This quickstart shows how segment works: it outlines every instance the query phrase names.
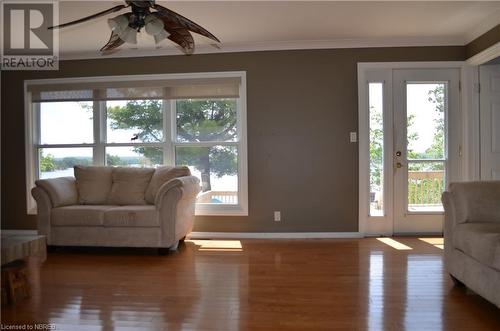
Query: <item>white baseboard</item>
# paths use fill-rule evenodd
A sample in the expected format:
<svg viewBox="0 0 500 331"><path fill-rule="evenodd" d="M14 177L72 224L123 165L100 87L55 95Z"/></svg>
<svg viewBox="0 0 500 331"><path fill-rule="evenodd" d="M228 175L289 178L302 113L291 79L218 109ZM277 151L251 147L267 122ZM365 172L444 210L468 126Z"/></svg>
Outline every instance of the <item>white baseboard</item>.
<svg viewBox="0 0 500 331"><path fill-rule="evenodd" d="M192 232L186 237L189 239L321 239L362 238L363 236L358 232L279 232L273 233L237 232ZM12 235L38 235L38 230L1 230L1 234Z"/></svg>
<svg viewBox="0 0 500 331"><path fill-rule="evenodd" d="M351 238L362 238L363 236L358 232L278 232L266 233L244 232L191 232L187 237L190 239L328 239Z"/></svg>
<svg viewBox="0 0 500 331"><path fill-rule="evenodd" d="M36 230L11 230L5 229L7 230L0 230L1 235L2 234L9 235L38 235L38 231Z"/></svg>

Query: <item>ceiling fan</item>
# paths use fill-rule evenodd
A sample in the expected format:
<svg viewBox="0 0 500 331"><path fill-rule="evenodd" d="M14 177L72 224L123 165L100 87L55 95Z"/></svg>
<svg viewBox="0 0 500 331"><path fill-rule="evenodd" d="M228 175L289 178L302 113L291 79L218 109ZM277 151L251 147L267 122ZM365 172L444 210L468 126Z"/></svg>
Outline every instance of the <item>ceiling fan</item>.
<svg viewBox="0 0 500 331"><path fill-rule="evenodd" d="M166 37L177 44L186 55L193 54L195 46L193 37L190 32L199 34L219 43L221 41L211 33L196 23L181 15L173 11L158 4L153 0L137 1L131 1L127 0L125 4L119 5L98 13L73 21L56 26L49 27L49 29L63 28L69 26L77 24L119 11L126 8L131 8L131 12L119 15L108 20L108 24L111 30L111 35L109 41L99 50L105 54L117 48L125 43L137 44L137 34L144 27L147 33L154 37L156 45Z"/></svg>

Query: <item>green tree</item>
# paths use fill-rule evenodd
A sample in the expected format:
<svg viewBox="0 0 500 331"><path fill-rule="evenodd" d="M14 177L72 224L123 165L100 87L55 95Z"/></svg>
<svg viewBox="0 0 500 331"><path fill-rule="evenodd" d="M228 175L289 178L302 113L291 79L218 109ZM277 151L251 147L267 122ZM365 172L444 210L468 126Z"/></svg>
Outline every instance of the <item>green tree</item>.
<svg viewBox="0 0 500 331"><path fill-rule="evenodd" d="M118 156L116 155L112 155L107 153L106 156L106 164L109 166L123 166L127 164L127 163Z"/></svg>
<svg viewBox="0 0 500 331"><path fill-rule="evenodd" d="M426 154L431 155L432 158L440 158L444 157L444 134L445 130L444 115L444 108L445 104L444 99L445 98L444 91L444 84L438 84L434 89L428 92L429 98L427 100L435 105L435 110L438 114L437 118L434 119L435 128L432 146L426 150Z"/></svg>
<svg viewBox="0 0 500 331"><path fill-rule="evenodd" d="M377 113L373 107L370 110L370 145L369 149L370 155L370 180L371 188L381 190L382 181L383 157L383 120L382 115L379 111ZM407 129L408 127L408 134L407 138L408 142L408 158L418 158L418 153L412 150L411 147L418 139L418 134L414 128L415 115L410 115L408 118Z"/></svg>
<svg viewBox="0 0 500 331"><path fill-rule="evenodd" d="M177 130L177 139L182 142L201 142L234 141L236 137L236 101L232 99L202 100L189 99L176 101L177 116L176 120ZM131 129L136 130L135 134L140 141L147 142L163 142L162 129L162 106L161 101L153 100L128 101L124 107L118 106L108 108L111 129ZM184 164L193 166L201 172L203 191L211 190L210 173L214 174L219 177L226 175L232 175L236 173L236 153L234 148L230 147L214 146L216 147L178 147L176 151L176 164ZM135 147L134 151L143 155L158 164L162 163L162 150L152 147Z"/></svg>
<svg viewBox="0 0 500 331"><path fill-rule="evenodd" d="M53 155L49 154L46 156L43 155L43 152L41 152L40 155L40 170L41 172L45 172L54 171L56 168L55 160Z"/></svg>
<svg viewBox="0 0 500 331"><path fill-rule="evenodd" d="M419 157L419 153L413 150L412 147L418 141L419 137L418 132L415 131L415 129L414 125L416 116L414 114L410 114L407 119L407 158L410 159L418 159Z"/></svg>
<svg viewBox="0 0 500 331"><path fill-rule="evenodd" d="M370 109L370 184L372 189L377 188L375 189L381 190L382 181L383 157L383 127L382 114L379 112L375 112L373 106Z"/></svg>

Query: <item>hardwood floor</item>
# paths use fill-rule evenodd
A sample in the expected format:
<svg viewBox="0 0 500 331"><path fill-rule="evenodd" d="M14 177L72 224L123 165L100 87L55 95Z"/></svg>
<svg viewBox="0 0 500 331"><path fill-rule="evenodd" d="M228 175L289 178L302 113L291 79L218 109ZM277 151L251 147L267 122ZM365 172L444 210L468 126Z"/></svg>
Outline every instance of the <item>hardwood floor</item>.
<svg viewBox="0 0 500 331"><path fill-rule="evenodd" d="M397 249L374 238L354 240L252 240L230 241L188 241L174 254L159 257L153 250L121 249L61 249L49 254L47 260L38 273L32 273L32 297L12 307L2 307L2 325L26 323L51 323L58 330L417 330L500 330L500 310L464 288L455 287L444 268L442 253L438 242L413 238L393 238L409 248Z"/></svg>

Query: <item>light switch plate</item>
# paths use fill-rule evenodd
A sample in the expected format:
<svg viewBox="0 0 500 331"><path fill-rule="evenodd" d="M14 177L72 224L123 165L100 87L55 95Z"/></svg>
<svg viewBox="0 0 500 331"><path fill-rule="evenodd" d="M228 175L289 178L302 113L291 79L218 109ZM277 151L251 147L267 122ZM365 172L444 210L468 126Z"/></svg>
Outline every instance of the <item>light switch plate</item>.
<svg viewBox="0 0 500 331"><path fill-rule="evenodd" d="M279 211L274 211L274 221L279 222L281 221L281 212Z"/></svg>
<svg viewBox="0 0 500 331"><path fill-rule="evenodd" d="M350 132L350 142L355 143L353 142L357 142L357 132Z"/></svg>

